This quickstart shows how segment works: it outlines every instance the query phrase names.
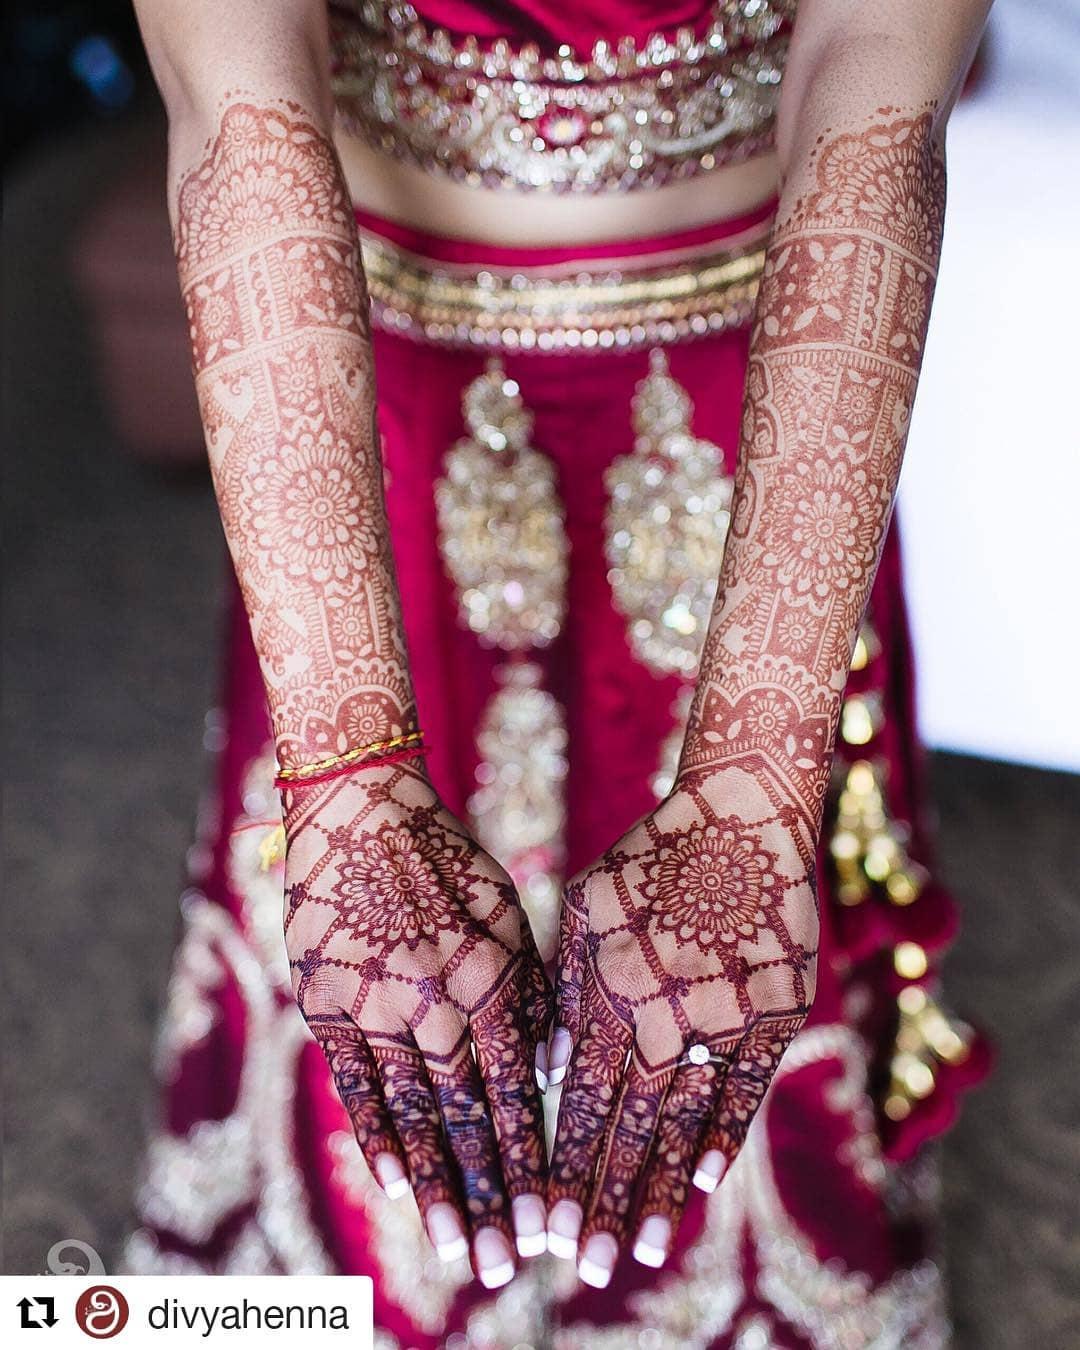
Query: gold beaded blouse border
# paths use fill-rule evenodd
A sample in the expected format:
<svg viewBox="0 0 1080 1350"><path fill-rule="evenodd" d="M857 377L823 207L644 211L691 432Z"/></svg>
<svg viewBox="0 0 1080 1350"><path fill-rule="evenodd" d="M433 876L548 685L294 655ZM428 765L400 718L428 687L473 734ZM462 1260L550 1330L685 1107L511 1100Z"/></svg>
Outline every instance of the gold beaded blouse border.
<svg viewBox="0 0 1080 1350"><path fill-rule="evenodd" d="M643 42L597 42L587 55L565 46L546 56L532 43L517 46L502 38L484 46L473 37L454 38L443 29L428 29L411 6L376 0L335 0L331 7L332 79L340 127L381 151L473 186L527 190L603 192L658 186L760 153L771 146L779 90L796 0L717 0L704 33L682 28L671 40L658 32Z"/></svg>

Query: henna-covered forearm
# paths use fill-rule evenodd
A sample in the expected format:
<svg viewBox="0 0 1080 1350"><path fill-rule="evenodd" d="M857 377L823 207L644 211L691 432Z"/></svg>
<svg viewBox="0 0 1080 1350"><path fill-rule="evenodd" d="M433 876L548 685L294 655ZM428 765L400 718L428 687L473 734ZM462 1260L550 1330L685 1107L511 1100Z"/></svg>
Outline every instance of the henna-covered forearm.
<svg viewBox="0 0 1080 1350"><path fill-rule="evenodd" d="M283 767L295 767L398 736L416 724L384 508L367 303L351 206L333 146L317 120L297 106L232 98L203 159L181 175L175 207L175 241L184 300L189 323L198 394L222 520L251 623Z"/></svg>
<svg viewBox="0 0 1080 1350"><path fill-rule="evenodd" d="M719 590L684 747L681 773L738 764L754 772L773 800L795 806L804 848L812 849L820 823L839 711L852 650L888 527L922 354L940 247L945 189L944 169L933 112L881 108L861 127L825 133L814 149L808 189L790 203L786 199L768 252L752 338L733 512Z"/></svg>
<svg viewBox="0 0 1080 1350"><path fill-rule="evenodd" d="M827 136L816 149L813 188L787 204L770 247L752 342L738 479L722 579L677 780L670 795L568 889L562 920L558 1023L575 1047L560 1115L549 1186L551 1250L580 1258L579 1273L592 1284L606 1285L620 1249L638 1222L635 1256L646 1265L662 1265L692 1183L710 1191L736 1156L769 1081L809 1011L816 987L818 920L813 882L814 855L832 743L851 651L887 528L921 354L940 238L943 176L929 115L881 110L869 129Z"/></svg>
<svg viewBox="0 0 1080 1350"><path fill-rule="evenodd" d="M550 1019L549 987L513 885L441 804L420 763L375 765L347 753L406 736L417 727L384 506L367 304L352 211L333 147L316 119L296 105L231 98L201 161L181 177L175 207L176 245L201 407L219 505L267 689L281 768L293 771L286 794L285 929L295 996L323 1051L364 1155L390 1196L411 1188L433 1243L447 1261L471 1251L475 1271L491 1289L513 1276L515 1253L533 1256L543 1243L545 1155L540 1104L532 1072L535 1044ZM326 782L294 771L342 758L363 772Z"/></svg>

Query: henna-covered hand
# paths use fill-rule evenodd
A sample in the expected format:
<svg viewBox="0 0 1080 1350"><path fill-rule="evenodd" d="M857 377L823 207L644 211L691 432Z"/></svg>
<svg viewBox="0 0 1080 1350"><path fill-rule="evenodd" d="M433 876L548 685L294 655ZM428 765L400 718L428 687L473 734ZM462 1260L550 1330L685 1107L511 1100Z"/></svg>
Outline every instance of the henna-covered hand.
<svg viewBox="0 0 1080 1350"><path fill-rule="evenodd" d="M351 204L323 119L293 102L232 96L201 156L178 180L174 211L179 272L190 325L197 386L219 505L266 685L279 763L288 773L413 733L418 729L385 512L367 303ZM513 1232L523 1255L542 1246L545 1151L532 1066L535 1038L546 1031L548 992L531 935L508 878L444 809L416 765L294 787L287 794L286 935L298 1001L326 1055L366 1158L391 1194L411 1184L435 1245L448 1259L472 1248L474 1267L489 1288L513 1276Z"/></svg>
<svg viewBox="0 0 1080 1350"><path fill-rule="evenodd" d="M810 858L794 830L795 812L764 790L754 774L733 767L719 776L686 775L669 797L568 888L562 914L557 1022L574 1045L551 1165L549 1247L559 1256L581 1255L581 1277L602 1287L629 1235L636 1232L635 1257L649 1265L662 1265L693 1180L710 1191L737 1152L784 1050L804 1020L814 993L818 924Z"/></svg>
<svg viewBox="0 0 1080 1350"><path fill-rule="evenodd" d="M543 1250L545 1159L541 1105L533 1073L534 1049L550 1023L550 990L525 916L509 878L441 804L421 770L408 764L378 769L287 792L286 937L297 1001L327 1060L367 1162L390 1195L404 1194L410 1184L433 1241L446 1260L466 1254L469 1233L477 1272L488 1288L504 1283L514 1272L510 1237L524 1256Z"/></svg>
<svg viewBox="0 0 1080 1350"><path fill-rule="evenodd" d="M635 1254L647 1264L662 1264L697 1161L703 1188L713 1187L738 1148L787 1044L801 1025L813 996L817 938L812 869L848 664L887 531L922 354L940 244L944 196L940 125L933 109L879 108L868 123L814 136L787 188L766 261L751 346L738 469L722 573L673 794L568 890L562 932L559 1029L539 1065L556 1082L574 1045L551 1168L549 1247L565 1257L581 1252L582 1277L606 1285L623 1238L641 1217ZM812 92L800 134L811 135L820 112Z"/></svg>

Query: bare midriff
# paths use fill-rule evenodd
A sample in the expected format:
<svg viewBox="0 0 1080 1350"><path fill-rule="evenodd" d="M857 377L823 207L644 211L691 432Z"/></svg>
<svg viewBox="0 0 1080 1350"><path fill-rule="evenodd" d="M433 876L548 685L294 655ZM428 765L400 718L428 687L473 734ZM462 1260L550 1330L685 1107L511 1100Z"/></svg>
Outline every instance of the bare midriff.
<svg viewBox="0 0 1080 1350"><path fill-rule="evenodd" d="M335 140L354 205L395 223L440 236L498 246L543 247L555 244L591 244L668 235L748 213L775 196L779 185L776 156L771 152L658 188L598 193L558 193L470 187L385 155L355 137L339 134Z"/></svg>

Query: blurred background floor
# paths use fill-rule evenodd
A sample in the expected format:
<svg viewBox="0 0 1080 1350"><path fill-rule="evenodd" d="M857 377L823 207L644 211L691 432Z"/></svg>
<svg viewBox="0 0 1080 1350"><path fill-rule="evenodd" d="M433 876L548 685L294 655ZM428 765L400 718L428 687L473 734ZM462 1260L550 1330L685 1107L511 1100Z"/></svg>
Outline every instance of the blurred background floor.
<svg viewBox="0 0 1080 1350"><path fill-rule="evenodd" d="M6 1001L5 1271L41 1271L49 1245L63 1236L87 1240L110 1262L125 1231L150 1095L150 1048L174 935L183 864L203 775L202 716L215 697L221 537L206 476L150 469L123 455L102 398L88 325L71 273L72 240L107 182L161 132L153 118L135 117L74 136L23 163L7 192L5 313L8 549L5 650L7 926L3 954ZM997 1075L975 1096L944 1148L945 1240L960 1350L1070 1350L1080 1346L1080 1085L1076 1070L1080 1017L1080 778L937 754L931 767L941 816L941 872L965 903L966 929L947 970L950 1002L991 1029L1000 1047ZM1076 672L1060 671L1061 699L1067 700Z"/></svg>

